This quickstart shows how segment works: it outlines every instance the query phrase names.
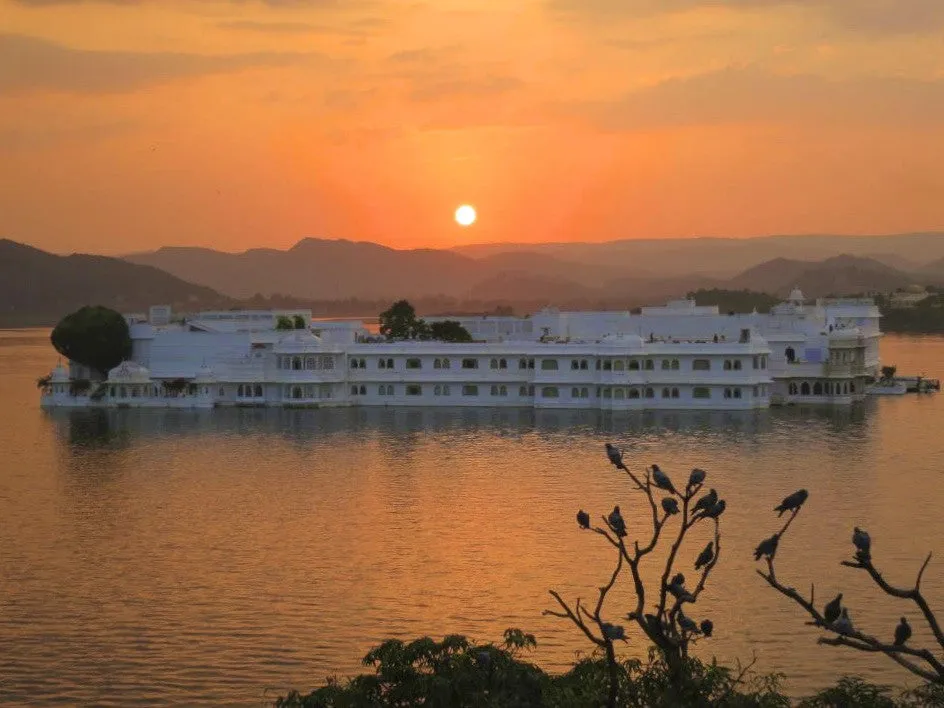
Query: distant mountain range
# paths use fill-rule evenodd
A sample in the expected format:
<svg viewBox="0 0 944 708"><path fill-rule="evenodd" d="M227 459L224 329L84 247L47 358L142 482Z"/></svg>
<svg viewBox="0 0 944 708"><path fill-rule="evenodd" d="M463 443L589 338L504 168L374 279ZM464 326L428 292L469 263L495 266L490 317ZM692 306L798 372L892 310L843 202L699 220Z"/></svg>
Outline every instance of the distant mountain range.
<svg viewBox="0 0 944 708"><path fill-rule="evenodd" d="M56 323L59 318L85 304L100 304L125 312L145 311L152 304L169 303L180 309L206 308L227 305L232 301L207 287L189 283L151 266L132 264L119 259L93 255L76 254L68 256L59 256L6 239L0 239L0 326L23 326Z"/></svg>
<svg viewBox="0 0 944 708"><path fill-rule="evenodd" d="M234 255L203 248L165 248L120 259L89 255L59 256L7 240L0 240L0 326L53 323L64 314L84 304L103 304L125 312L142 311L152 304L171 304L177 311L224 307L306 306L326 316L365 316L400 298L412 299L422 313L482 310L505 304L525 312L547 305L578 309L624 309L666 301L696 290L750 290L783 297L796 285L809 297L891 290L916 284L944 283L944 233L867 238L849 237L778 237L748 240L706 239L580 244L530 244L527 250L512 244L508 252L493 251L499 246L480 246L451 250L398 250L371 243L307 238L288 250L255 249ZM870 252L870 257L841 252L810 258L788 258L776 253L822 253L846 244Z"/></svg>
<svg viewBox="0 0 944 708"><path fill-rule="evenodd" d="M168 248L126 256L131 262L153 266L236 298L279 294L317 300L353 298L386 299L440 296L448 298L503 301L540 300L555 303L577 300L618 299L638 304L659 301L698 288L728 287L758 289L783 295L797 284L812 296L838 292L892 289L916 282L944 281L944 234L917 234L892 237L773 237L753 239L687 239L612 242L600 244L510 244L504 252L501 245L471 246L453 250L396 250L373 243L341 240L304 239L288 250L259 249L233 254L198 248Z"/></svg>

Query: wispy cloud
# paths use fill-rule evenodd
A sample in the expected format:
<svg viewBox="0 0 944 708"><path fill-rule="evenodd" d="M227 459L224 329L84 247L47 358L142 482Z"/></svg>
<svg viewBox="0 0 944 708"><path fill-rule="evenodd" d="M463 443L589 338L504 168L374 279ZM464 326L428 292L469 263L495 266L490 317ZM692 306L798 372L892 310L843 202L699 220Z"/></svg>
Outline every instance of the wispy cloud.
<svg viewBox="0 0 944 708"><path fill-rule="evenodd" d="M576 104L566 109L605 130L626 131L698 125L813 122L821 124L886 124L900 129L906 125L935 127L944 111L944 81L924 81L899 78L865 78L841 81L834 81L811 75L779 75L754 67L731 67L723 70L667 81L629 93L612 102L591 102Z"/></svg>
<svg viewBox="0 0 944 708"><path fill-rule="evenodd" d="M232 72L257 67L271 67L329 61L323 55L307 53L257 53L214 55L162 52L143 53L116 51L94 51L70 48L40 39L21 35L0 34L0 93L42 89L86 93L108 93L132 91L141 87L183 78Z"/></svg>
<svg viewBox="0 0 944 708"><path fill-rule="evenodd" d="M837 29L878 34L922 33L936 31L944 27L944 3L939 0L546 0L546 5L552 13L565 19L581 18L601 22L608 22L624 18L635 18L707 9L719 9L749 11L795 8L818 13L831 22Z"/></svg>

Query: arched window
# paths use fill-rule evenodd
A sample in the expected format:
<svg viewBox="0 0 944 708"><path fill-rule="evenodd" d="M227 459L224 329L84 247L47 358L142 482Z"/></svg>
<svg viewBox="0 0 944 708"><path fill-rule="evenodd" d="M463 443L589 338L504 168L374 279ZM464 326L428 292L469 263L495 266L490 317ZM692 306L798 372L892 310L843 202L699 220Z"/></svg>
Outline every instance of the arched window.
<svg viewBox="0 0 944 708"><path fill-rule="evenodd" d="M541 364L541 370L558 370L558 361L555 359L542 359Z"/></svg>
<svg viewBox="0 0 944 708"><path fill-rule="evenodd" d="M219 387L218 395L221 397L225 397L225 390L223 386ZM114 389L112 389L111 395L114 396Z"/></svg>
<svg viewBox="0 0 944 708"><path fill-rule="evenodd" d="M843 394L846 395L849 393L849 385L848 383L844 383L843 386Z"/></svg>
<svg viewBox="0 0 944 708"><path fill-rule="evenodd" d="M521 397L525 397L528 395L527 392L527 386L523 385L519 387L519 396Z"/></svg>
<svg viewBox="0 0 944 708"><path fill-rule="evenodd" d="M650 359L646 359L648 360L645 360L645 370L654 370L654 361Z"/></svg>
<svg viewBox="0 0 944 708"><path fill-rule="evenodd" d="M603 397L604 399L608 399L612 398L612 391L610 387L607 387L603 388Z"/></svg>
<svg viewBox="0 0 944 708"><path fill-rule="evenodd" d="M589 391L587 387L582 387L581 390L581 397L584 398L588 398L589 396Z"/></svg>
<svg viewBox="0 0 944 708"><path fill-rule="evenodd" d="M580 393L579 388L575 387L573 387L571 393L571 397L574 398L578 398L580 397Z"/></svg>
<svg viewBox="0 0 944 708"><path fill-rule="evenodd" d="M574 359L572 360L571 361L571 369L574 370L579 370L579 360L575 359Z"/></svg>
<svg viewBox="0 0 944 708"><path fill-rule="evenodd" d="M609 371L613 369L612 361L606 359L603 363L603 370L605 371Z"/></svg>
<svg viewBox="0 0 944 708"><path fill-rule="evenodd" d="M557 398L559 395L559 391L557 387L550 386L542 387L542 397L547 398Z"/></svg>
<svg viewBox="0 0 944 708"><path fill-rule="evenodd" d="M619 359L613 362L613 371L623 371L625 367L625 363L623 360Z"/></svg>
<svg viewBox="0 0 944 708"><path fill-rule="evenodd" d="M440 396L441 394L441 386L439 385L435 385L434 388L434 396Z"/></svg>
<svg viewBox="0 0 944 708"><path fill-rule="evenodd" d="M262 397L263 395L263 388L262 386L258 384L254 386L254 396L257 397Z"/></svg>
<svg viewBox="0 0 944 708"><path fill-rule="evenodd" d="M823 388L821 383L819 382L815 382L813 388L813 395L822 395L823 391Z"/></svg>
<svg viewBox="0 0 944 708"><path fill-rule="evenodd" d="M806 396L810 395L810 386L808 382L802 382L800 389L801 395Z"/></svg>
<svg viewBox="0 0 944 708"><path fill-rule="evenodd" d="M740 399L742 396L742 392L740 388L734 388L733 390L733 394L735 399Z"/></svg>
<svg viewBox="0 0 944 708"><path fill-rule="evenodd" d="M387 361L387 369L394 369L394 361L392 358L388 358Z"/></svg>
<svg viewBox="0 0 944 708"><path fill-rule="evenodd" d="M728 399L732 397L732 393L730 388L725 388L724 391L724 398Z"/></svg>
<svg viewBox="0 0 944 708"><path fill-rule="evenodd" d="M622 388L616 388L614 398L617 399L621 400L625 398L625 390Z"/></svg>
<svg viewBox="0 0 944 708"><path fill-rule="evenodd" d="M583 370L587 370L589 369L587 360L581 360L580 363L580 369Z"/></svg>
<svg viewBox="0 0 944 708"><path fill-rule="evenodd" d="M498 360L494 358L490 360L490 368L493 369L497 369L498 367Z"/></svg>
<svg viewBox="0 0 944 708"><path fill-rule="evenodd" d="M440 369L442 368L442 364L441 359L437 358L435 359L434 360L434 369Z"/></svg>
<svg viewBox="0 0 944 708"><path fill-rule="evenodd" d="M504 384L499 387L499 395L502 396L507 396L507 388Z"/></svg>
<svg viewBox="0 0 944 708"><path fill-rule="evenodd" d="M360 358L362 359L359 359L359 368L364 369L366 369L366 362L364 358Z"/></svg>
<svg viewBox="0 0 944 708"><path fill-rule="evenodd" d="M351 395L357 395L358 393L358 388L356 385L352 385L351 388Z"/></svg>
<svg viewBox="0 0 944 708"><path fill-rule="evenodd" d="M661 362L661 369L664 370L669 370L671 366L671 362L667 359L663 359Z"/></svg>
<svg viewBox="0 0 944 708"><path fill-rule="evenodd" d="M309 370L314 370L317 368L321 368L317 364L315 356L310 356L306 358L306 364L305 368Z"/></svg>
<svg viewBox="0 0 944 708"><path fill-rule="evenodd" d="M443 358L442 363L442 368L445 369L450 369L451 364L450 363L450 359L448 358Z"/></svg>
<svg viewBox="0 0 944 708"><path fill-rule="evenodd" d="M640 362L635 359L630 359L628 369L632 371L636 371L640 370Z"/></svg>
<svg viewBox="0 0 944 708"><path fill-rule="evenodd" d="M655 397L654 389L648 386L645 390L645 398L646 398L650 399Z"/></svg>
<svg viewBox="0 0 944 708"><path fill-rule="evenodd" d="M292 362L292 370L302 370L302 361L301 357L293 357Z"/></svg>
<svg viewBox="0 0 944 708"><path fill-rule="evenodd" d="M498 394L498 386L493 384L490 388L490 395L495 396L499 395Z"/></svg>
<svg viewBox="0 0 944 708"><path fill-rule="evenodd" d="M733 369L736 370L741 370L742 368L742 364L741 360L735 360L733 363Z"/></svg>
<svg viewBox="0 0 944 708"><path fill-rule="evenodd" d="M732 363L731 361L726 359L725 361L724 359L723 369L726 370L731 370L732 368Z"/></svg>
<svg viewBox="0 0 944 708"><path fill-rule="evenodd" d="M527 368L527 359L523 358L522 358L520 359L519 360L519 370L523 370Z"/></svg>
<svg viewBox="0 0 944 708"><path fill-rule="evenodd" d="M662 390L662 398L668 398L672 395L671 394L670 388L666 387L665 386Z"/></svg>
<svg viewBox="0 0 944 708"><path fill-rule="evenodd" d="M292 399L299 399L303 398L303 390L301 386L294 386L292 390Z"/></svg>
<svg viewBox="0 0 944 708"><path fill-rule="evenodd" d="M358 360L356 359L351 359L350 362L350 368L353 369L357 369L358 367Z"/></svg>
<svg viewBox="0 0 944 708"><path fill-rule="evenodd" d="M596 370L600 370L601 368L601 360L597 359L595 363L595 368Z"/></svg>
<svg viewBox="0 0 944 708"><path fill-rule="evenodd" d="M796 355L795 351L792 346L785 349L785 357L788 363L794 363L796 359Z"/></svg>
<svg viewBox="0 0 944 708"><path fill-rule="evenodd" d="M421 359L417 358L408 358L406 362L406 369L422 369L422 363Z"/></svg>
<svg viewBox="0 0 944 708"><path fill-rule="evenodd" d="M359 389L359 394L362 395L366 395L366 386L362 385L361 385Z"/></svg>
<svg viewBox="0 0 944 708"><path fill-rule="evenodd" d="M237 397L244 397L244 388L242 384L239 384L237 388Z"/></svg>
<svg viewBox="0 0 944 708"><path fill-rule="evenodd" d="M788 390L790 395L797 395L798 393L798 389L796 384L792 382L789 385Z"/></svg>
<svg viewBox="0 0 944 708"><path fill-rule="evenodd" d="M675 399L677 399L680 397L679 390L677 387L673 387L671 393L671 397Z"/></svg>
<svg viewBox="0 0 944 708"><path fill-rule="evenodd" d="M386 395L386 386L384 385L380 385L378 391L378 395L382 396Z"/></svg>
<svg viewBox="0 0 944 708"><path fill-rule="evenodd" d="M502 358L500 359L499 360L499 369L506 369L508 368L507 359L503 358Z"/></svg>
<svg viewBox="0 0 944 708"><path fill-rule="evenodd" d="M629 391L629 398L632 399L639 399L640 397L640 392L639 390L635 388L631 388Z"/></svg>

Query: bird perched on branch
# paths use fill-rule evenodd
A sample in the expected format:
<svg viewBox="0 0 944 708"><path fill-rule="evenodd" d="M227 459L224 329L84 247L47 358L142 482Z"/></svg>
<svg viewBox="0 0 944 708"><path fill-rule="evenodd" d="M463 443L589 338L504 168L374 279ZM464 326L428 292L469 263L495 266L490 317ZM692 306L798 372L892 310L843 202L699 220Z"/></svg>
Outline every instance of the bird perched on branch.
<svg viewBox="0 0 944 708"><path fill-rule="evenodd" d="M677 499L670 497L666 497L661 500L661 505L666 514L673 515L679 513L679 509Z"/></svg>
<svg viewBox="0 0 944 708"><path fill-rule="evenodd" d="M622 451L610 443L605 443L606 452L610 462L618 469L627 470L623 462L623 455Z"/></svg>
<svg viewBox="0 0 944 708"><path fill-rule="evenodd" d="M796 511L800 509L808 497L808 491L804 489L801 489L786 497L774 510L779 512L778 517L782 516L783 513L789 511Z"/></svg>
<svg viewBox="0 0 944 708"><path fill-rule="evenodd" d="M674 494L676 491L668 475L663 472L657 464L653 464L651 467L653 480L656 486L667 491Z"/></svg>
<svg viewBox="0 0 944 708"><path fill-rule="evenodd" d="M765 556L770 559L772 559L776 552L779 541L779 534L774 534L774 535L763 541L758 545L754 552L755 560L759 560Z"/></svg>
<svg viewBox="0 0 944 708"><path fill-rule="evenodd" d="M841 613L841 602L844 594L840 593L824 607L824 618L827 624L831 625L833 623L838 619Z"/></svg>
<svg viewBox="0 0 944 708"><path fill-rule="evenodd" d="M709 492L698 499L692 508L693 517L697 513L705 511L713 507L718 502L718 496L715 489L710 489Z"/></svg>
<svg viewBox="0 0 944 708"><path fill-rule="evenodd" d="M627 535L625 522L620 512L620 508L617 504L608 517L608 521L613 530L617 535L619 537L624 537Z"/></svg>
<svg viewBox="0 0 944 708"><path fill-rule="evenodd" d="M590 514L581 509L577 513L576 517L578 525L583 529L590 529Z"/></svg>
<svg viewBox="0 0 944 708"><path fill-rule="evenodd" d="M678 622L681 629L691 633L695 633L698 631L698 627L694 620L690 619L681 612L678 612Z"/></svg>
<svg viewBox="0 0 944 708"><path fill-rule="evenodd" d="M862 561L866 561L870 560L871 539L868 533L858 527L854 527L854 532L852 537L852 541L857 550L856 557Z"/></svg>
<svg viewBox="0 0 944 708"><path fill-rule="evenodd" d="M841 634L849 634L853 632L854 628L850 617L849 616L847 608L843 607L839 618L833 624L834 630Z"/></svg>
<svg viewBox="0 0 944 708"><path fill-rule="evenodd" d="M694 468L691 472L688 483L688 488L692 488L698 485L703 483L706 477L706 472L702 469L698 468Z"/></svg>
<svg viewBox="0 0 944 708"><path fill-rule="evenodd" d="M702 512L699 518L718 518L724 511L726 507L726 502L722 499L717 501L708 509Z"/></svg>
<svg viewBox="0 0 944 708"><path fill-rule="evenodd" d="M702 634L706 637L711 637L713 630L713 622L709 619L704 619L700 624L700 630Z"/></svg>
<svg viewBox="0 0 944 708"><path fill-rule="evenodd" d="M901 617L900 622L897 626L894 633L894 646L902 646L912 637L912 630L905 617Z"/></svg>
<svg viewBox="0 0 944 708"><path fill-rule="evenodd" d="M713 542L709 542L697 558L695 562L695 569L699 570L710 563L714 557Z"/></svg>
<svg viewBox="0 0 944 708"><path fill-rule="evenodd" d="M602 623L601 626L603 634L607 639L614 640L625 640L625 633L624 628L620 625L616 625L608 623Z"/></svg>

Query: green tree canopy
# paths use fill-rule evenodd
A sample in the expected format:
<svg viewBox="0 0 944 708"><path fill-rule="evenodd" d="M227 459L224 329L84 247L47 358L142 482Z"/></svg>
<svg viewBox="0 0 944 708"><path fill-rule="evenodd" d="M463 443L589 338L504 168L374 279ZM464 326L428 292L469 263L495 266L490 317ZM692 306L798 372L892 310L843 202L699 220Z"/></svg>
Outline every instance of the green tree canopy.
<svg viewBox="0 0 944 708"><path fill-rule="evenodd" d="M307 329L306 328L305 318L297 314L293 316L293 321L294 329L299 330Z"/></svg>
<svg viewBox="0 0 944 708"><path fill-rule="evenodd" d="M295 325L293 320L289 317L282 315L278 315L275 330L290 330L295 329Z"/></svg>
<svg viewBox="0 0 944 708"><path fill-rule="evenodd" d="M429 337L429 329L424 320L417 318L414 307L406 300L401 300L394 303L390 308L379 315L379 333L390 340L401 339L424 339Z"/></svg>
<svg viewBox="0 0 944 708"><path fill-rule="evenodd" d="M447 342L472 342L472 335L457 321L449 320L434 322L429 325L429 329L431 338L437 340Z"/></svg>
<svg viewBox="0 0 944 708"><path fill-rule="evenodd" d="M109 370L131 356L132 346L129 329L126 320L120 313L102 306L85 306L63 318L54 329L51 335L51 341L55 349L62 355L71 361L87 366L105 376Z"/></svg>

